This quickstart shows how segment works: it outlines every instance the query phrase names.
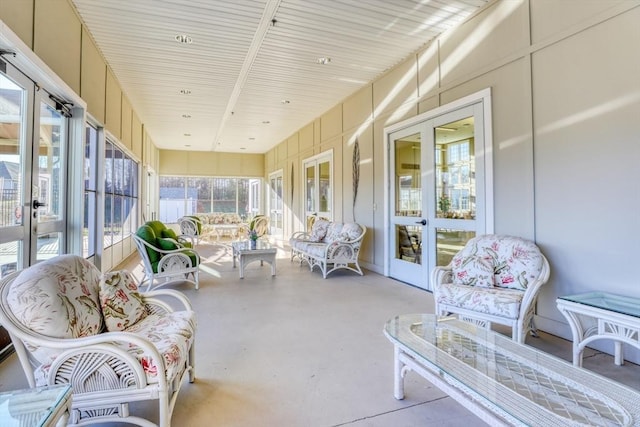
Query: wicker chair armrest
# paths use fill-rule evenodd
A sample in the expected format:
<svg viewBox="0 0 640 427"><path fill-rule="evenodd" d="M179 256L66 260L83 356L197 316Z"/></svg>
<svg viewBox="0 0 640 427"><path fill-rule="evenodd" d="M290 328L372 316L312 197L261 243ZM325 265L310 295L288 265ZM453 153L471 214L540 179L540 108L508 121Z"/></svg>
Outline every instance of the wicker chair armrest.
<svg viewBox="0 0 640 427"><path fill-rule="evenodd" d="M188 310L193 310L192 306L189 300L185 295L178 291L170 289L160 289L142 293L143 299L146 304L164 307L169 307L170 309L165 311L175 311L168 303L173 302L180 306L181 309Z"/></svg>
<svg viewBox="0 0 640 427"><path fill-rule="evenodd" d="M294 239L303 240L309 240L310 236L310 233L302 231L297 231L299 232L295 232L291 235L290 240Z"/></svg>

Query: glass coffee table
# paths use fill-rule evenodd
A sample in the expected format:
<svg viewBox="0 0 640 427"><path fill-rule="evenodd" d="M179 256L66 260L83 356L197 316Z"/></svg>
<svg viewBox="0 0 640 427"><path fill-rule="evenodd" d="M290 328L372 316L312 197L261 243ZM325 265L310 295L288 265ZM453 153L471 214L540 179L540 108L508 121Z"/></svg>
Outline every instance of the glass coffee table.
<svg viewBox="0 0 640 427"><path fill-rule="evenodd" d="M70 385L55 385L57 386L41 387L0 393L0 425L4 427L46 427L62 425L66 425L69 415L72 391Z"/></svg>
<svg viewBox="0 0 640 427"><path fill-rule="evenodd" d="M624 360L622 343L625 343L640 349L640 299L601 292L591 292L559 297L556 301L558 309L566 318L571 328L573 336L573 365L582 366L582 357L585 346L591 342L600 339L607 339L614 340L614 361L616 365L622 365Z"/></svg>
<svg viewBox="0 0 640 427"><path fill-rule="evenodd" d="M250 240L232 241L233 267L236 268L236 259L239 264L240 279L244 279L244 268L250 263L256 261L260 261L261 265L265 262L269 263L271 267L271 275L276 276L276 257L277 249L271 245L268 241L261 240L257 240L255 249L252 249Z"/></svg>
<svg viewBox="0 0 640 427"><path fill-rule="evenodd" d="M410 314L395 317L385 324L384 333L394 346L394 397L404 399L404 378L409 371L415 372L438 387L491 426L640 426L640 395L637 391L529 346L515 342L510 338L470 323L451 318L440 318L427 314Z"/></svg>

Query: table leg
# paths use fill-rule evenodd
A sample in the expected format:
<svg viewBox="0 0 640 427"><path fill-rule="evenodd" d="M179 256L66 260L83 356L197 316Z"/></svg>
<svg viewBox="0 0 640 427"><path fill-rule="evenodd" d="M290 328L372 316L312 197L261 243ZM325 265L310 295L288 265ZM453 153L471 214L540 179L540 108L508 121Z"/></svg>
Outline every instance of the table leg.
<svg viewBox="0 0 640 427"><path fill-rule="evenodd" d="M404 377L403 373L404 363L400 359L401 350L398 345L394 345L394 397L398 400L404 399Z"/></svg>
<svg viewBox="0 0 640 427"><path fill-rule="evenodd" d="M615 357L614 359L615 365L620 366L624 364L623 347L622 342L620 341L615 341L614 345L615 347L615 351L614 353Z"/></svg>
<svg viewBox="0 0 640 427"><path fill-rule="evenodd" d="M244 277L244 260L241 254L239 256L238 254L239 262L239 266L240 278L243 279Z"/></svg>
<svg viewBox="0 0 640 427"><path fill-rule="evenodd" d="M271 274L272 276L276 276L276 270L275 259L275 255L271 262L270 261L271 269Z"/></svg>

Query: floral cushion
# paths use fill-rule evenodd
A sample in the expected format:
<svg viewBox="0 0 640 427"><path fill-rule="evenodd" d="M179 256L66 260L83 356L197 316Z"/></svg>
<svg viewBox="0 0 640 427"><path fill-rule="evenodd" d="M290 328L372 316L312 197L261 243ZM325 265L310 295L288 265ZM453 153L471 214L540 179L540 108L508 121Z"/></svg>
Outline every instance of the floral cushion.
<svg viewBox="0 0 640 427"><path fill-rule="evenodd" d="M526 290L530 282L539 277L543 268L543 257L538 247L531 241L517 237L504 235L487 235L476 237L470 240L461 251L456 254L451 262L454 274L454 284L474 284L478 286L487 285L490 280L486 277L489 264L493 270L493 277L492 286L522 290Z"/></svg>
<svg viewBox="0 0 640 427"><path fill-rule="evenodd" d="M193 342L196 328L196 319L195 312L186 310L162 314L163 315L150 314L137 323L127 328L125 332L134 333L150 340L164 358L167 370L166 375L168 380L171 381L187 358L188 351ZM156 361L141 348L135 346L127 349L140 361L147 376L148 381L152 383L157 382L158 370Z"/></svg>
<svg viewBox="0 0 640 427"><path fill-rule="evenodd" d="M341 235L343 227L343 223L339 222L332 222L329 227L327 231L327 234L324 241L328 243L333 243L331 242L342 240L342 235Z"/></svg>
<svg viewBox="0 0 640 427"><path fill-rule="evenodd" d="M522 291L513 289L493 288L481 288L450 283L442 283L439 288L439 292L435 294L438 304L446 304L477 312L513 319L518 318L521 304L524 294Z"/></svg>
<svg viewBox="0 0 640 427"><path fill-rule="evenodd" d="M459 285L475 286L489 288L494 286L494 271L492 259L489 257L484 257L475 255L466 257L454 257L452 269L453 273L453 283Z"/></svg>
<svg viewBox="0 0 640 427"><path fill-rule="evenodd" d="M362 227L356 223L351 222L349 223L345 223L341 231L341 236L343 240L354 240L358 238L362 235Z"/></svg>
<svg viewBox="0 0 640 427"><path fill-rule="evenodd" d="M72 255L63 255L37 264L25 270L16 277L7 296L9 308L22 324L28 328L47 336L58 338L75 338L96 335L104 329L103 319L100 307L98 287L100 272L94 265L82 258ZM42 363L50 362L61 351L38 347L27 344L35 359Z"/></svg>
<svg viewBox="0 0 640 427"><path fill-rule="evenodd" d="M193 343L196 325L195 311L178 311L161 315L150 314L139 322L125 330L150 340L165 360L166 376L169 382L173 380L185 361L190 347ZM122 346L140 361L149 383L158 383L158 367L152 356L144 352L144 350L136 346ZM37 386L46 386L48 375L51 365L47 363L40 366L34 371Z"/></svg>
<svg viewBox="0 0 640 427"><path fill-rule="evenodd" d="M327 231L331 223L327 219L318 218L314 223L311 230L310 234L309 241L314 242L320 242L324 239L327 234Z"/></svg>
<svg viewBox="0 0 640 427"><path fill-rule="evenodd" d="M140 294L139 294L137 285L129 272L125 270L110 272L103 275L100 281L100 301L104 319L106 326L109 331L121 331L143 319L148 313L147 309Z"/></svg>

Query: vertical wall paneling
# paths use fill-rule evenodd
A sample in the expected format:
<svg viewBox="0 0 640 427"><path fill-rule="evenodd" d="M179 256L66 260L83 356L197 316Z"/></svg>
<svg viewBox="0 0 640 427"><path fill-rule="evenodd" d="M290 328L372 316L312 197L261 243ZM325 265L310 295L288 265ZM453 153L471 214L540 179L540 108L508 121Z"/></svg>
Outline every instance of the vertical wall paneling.
<svg viewBox="0 0 640 427"><path fill-rule="evenodd" d="M107 69L106 82L105 121L105 126L113 135L119 139L121 138L122 104L122 93L118 82L110 69Z"/></svg>
<svg viewBox="0 0 640 427"><path fill-rule="evenodd" d="M123 94L121 98L121 140L125 146L131 149L132 147L132 110L131 105L127 97Z"/></svg>
<svg viewBox="0 0 640 427"><path fill-rule="evenodd" d="M33 49L33 26L34 0L0 0L0 18L29 48Z"/></svg>
<svg viewBox="0 0 640 427"><path fill-rule="evenodd" d="M82 38L82 52L81 75L80 95L87 103L87 111L93 118L101 123L105 122L106 72L106 64L95 44L87 31L83 27Z"/></svg>
<svg viewBox="0 0 640 427"><path fill-rule="evenodd" d="M69 2L65 0L36 0L34 11L34 28L33 49L36 54L76 93L80 93L81 51L81 39L82 27L79 19Z"/></svg>

